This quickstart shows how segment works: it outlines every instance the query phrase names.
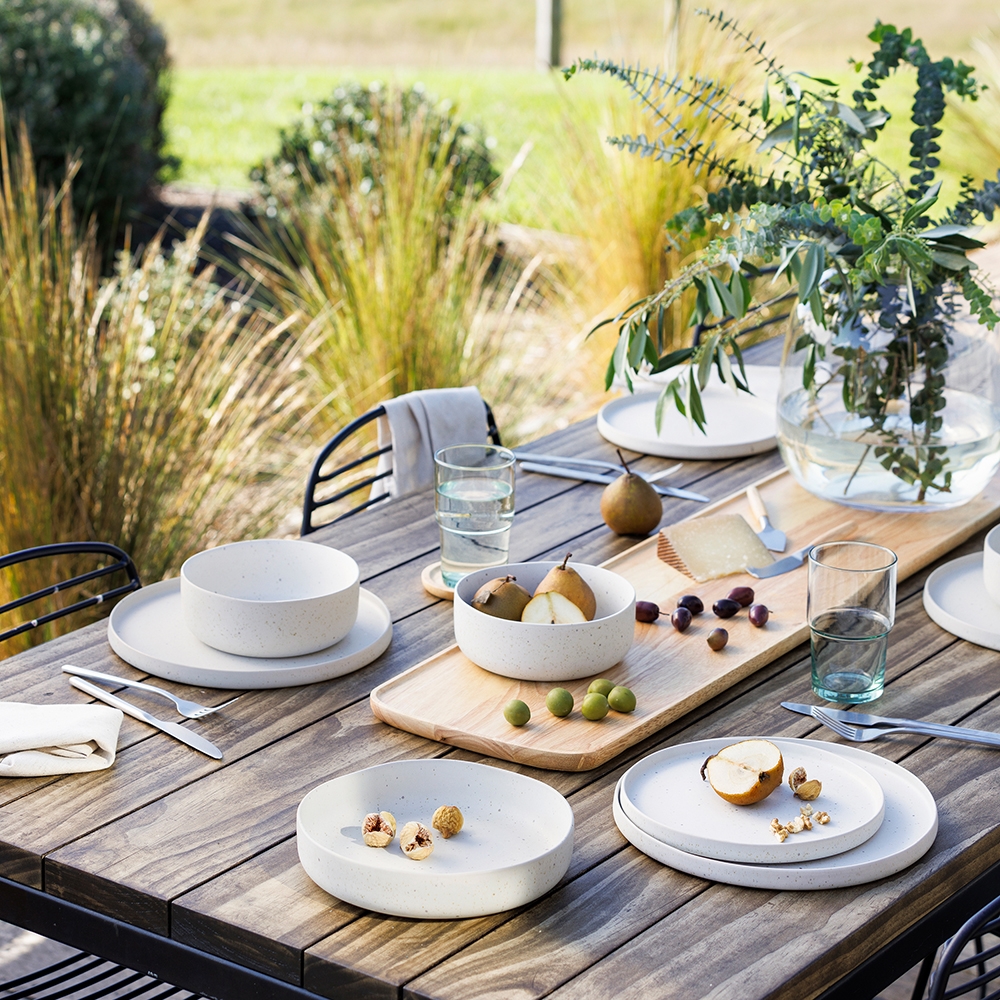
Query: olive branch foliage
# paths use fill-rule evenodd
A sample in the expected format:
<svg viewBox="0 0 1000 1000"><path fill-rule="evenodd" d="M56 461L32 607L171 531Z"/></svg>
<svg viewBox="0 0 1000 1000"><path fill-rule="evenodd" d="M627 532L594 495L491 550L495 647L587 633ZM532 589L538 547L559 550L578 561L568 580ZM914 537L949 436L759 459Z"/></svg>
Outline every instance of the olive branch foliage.
<svg viewBox="0 0 1000 1000"><path fill-rule="evenodd" d="M669 400L701 430L706 426L701 396L713 368L732 389L750 392L738 339L788 315L779 309L795 300L809 311L817 329L857 329L863 316L894 333L889 345L868 350L856 337L838 337L827 343L805 333L795 347L806 352L803 385L814 389L818 363L832 350L850 369L844 401L850 411L867 417L888 443L875 449L881 463L909 484L919 482L921 499L929 488L948 490L950 482L941 449L927 444L941 425L949 341L945 318L958 308L952 289L959 289L973 315L991 329L999 322L990 291L965 252L984 245L964 231L981 216L990 221L1000 205L1000 182L963 179L957 201L934 221L931 216L941 189L935 178L947 92L974 102L981 88L968 65L945 58L934 62L912 31L878 23L868 37L877 46L869 62L852 61L861 83L845 101L836 82L784 68L756 37L724 14L698 11L762 70L761 96L749 100L718 80L695 75L683 77L611 60L581 59L563 71L567 79L581 72L603 73L621 82L654 120L658 133L612 137L608 141L620 149L669 164L686 164L721 182L703 198L665 222L678 248L686 237L715 233L705 250L654 294L635 301L605 323L617 324L619 336L605 375L607 388L617 376L632 390L634 374L644 365L652 375L683 366L663 390L657 403L657 426ZM908 180L891 170L872 149L891 117L878 102L880 83L905 65L916 69ZM889 403L905 394L912 375L919 372L923 387L910 400L911 423L924 428L915 452L896 445L885 427ZM686 103L706 120L743 134L751 153L742 160L724 154L677 112ZM671 349L665 338L664 312L690 288L696 291L690 346Z"/></svg>

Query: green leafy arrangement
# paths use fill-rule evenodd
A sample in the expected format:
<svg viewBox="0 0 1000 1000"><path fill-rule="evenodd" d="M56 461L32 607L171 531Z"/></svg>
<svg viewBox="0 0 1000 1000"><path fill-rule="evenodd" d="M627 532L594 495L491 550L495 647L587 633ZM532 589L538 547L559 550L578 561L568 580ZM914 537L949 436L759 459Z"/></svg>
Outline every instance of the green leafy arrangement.
<svg viewBox="0 0 1000 1000"><path fill-rule="evenodd" d="M990 220L1000 205L1000 182L963 179L957 200L935 216L941 184L935 180L947 92L974 102L980 89L969 66L946 57L935 62L911 31L877 23L869 38L877 46L868 64L853 63L862 80L847 101L835 82L787 70L768 54L764 44L721 13L705 15L730 40L740 45L762 70L765 82L759 99L746 99L718 82L696 76L684 78L604 60L582 59L564 71L567 78L581 71L601 72L621 81L650 114L660 130L656 137L626 135L608 140L620 148L672 164L688 163L723 178L723 186L666 222L674 241L710 232L715 238L661 290L634 303L607 322L618 324L619 337L607 371L607 386L617 376L630 387L640 368L655 374L682 366L660 395L657 420L670 400L702 430L706 424L701 396L714 366L723 382L749 392L739 339L787 316L793 301L803 330L794 348L805 352L804 389L818 392L820 371L835 363L843 375L846 410L863 417L879 442L874 451L882 465L907 483L919 485L919 499L930 489L949 490L950 478L942 448L933 444L945 403L943 371L949 359L949 318L958 312L963 297L972 315L991 329L999 321L990 290L965 253L984 244L965 232L980 217ZM916 68L908 180L878 157L875 144L891 117L877 101L880 84L904 64ZM685 104L746 137L749 153L744 160L722 156L684 124L677 108ZM689 322L694 334L691 346L663 353L664 312L690 287L698 294ZM904 436L891 428L900 399L908 401L910 426Z"/></svg>
<svg viewBox="0 0 1000 1000"><path fill-rule="evenodd" d="M385 120L400 113L404 127L432 135L429 151L432 162L446 165L449 172L448 202L457 207L466 191L477 195L495 182L500 175L492 160L493 141L477 124L456 120L449 101L438 102L419 83L397 93L376 81L366 86L352 81L337 87L330 99L303 106L303 117L281 133L278 153L252 169L251 176L268 205L268 214L273 217L284 199L309 196L314 185L323 183L349 160L357 169L364 194L379 182Z"/></svg>
<svg viewBox="0 0 1000 1000"><path fill-rule="evenodd" d="M96 213L103 232L125 217L146 189L177 166L175 161L165 156L162 119L168 97L167 74L169 63L164 35L139 0L3 0L0 4L0 84L10 126L24 120L32 144L40 186L60 187L69 157L81 161L73 190L74 206L80 219Z"/></svg>

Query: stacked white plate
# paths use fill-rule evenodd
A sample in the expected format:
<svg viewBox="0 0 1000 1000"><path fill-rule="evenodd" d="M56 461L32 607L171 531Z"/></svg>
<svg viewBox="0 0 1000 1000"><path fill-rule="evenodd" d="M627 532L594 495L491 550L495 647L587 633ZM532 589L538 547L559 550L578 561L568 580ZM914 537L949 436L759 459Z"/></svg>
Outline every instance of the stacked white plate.
<svg viewBox="0 0 1000 1000"><path fill-rule="evenodd" d="M778 841L771 829L772 818L786 824L799 815L804 802L794 796L786 781L763 801L749 806L736 806L719 797L700 773L703 762L713 754L742 737L698 741L671 747L641 760L622 776L614 792L613 813L618 828L633 845L655 860L686 873L730 884L767 889L826 889L858 884L892 875L918 860L932 845L938 826L936 803L924 784L904 768L864 750L816 741L773 738L784 759L786 777L797 766L822 783L822 795L810 804L815 812L826 811L831 820Z"/></svg>

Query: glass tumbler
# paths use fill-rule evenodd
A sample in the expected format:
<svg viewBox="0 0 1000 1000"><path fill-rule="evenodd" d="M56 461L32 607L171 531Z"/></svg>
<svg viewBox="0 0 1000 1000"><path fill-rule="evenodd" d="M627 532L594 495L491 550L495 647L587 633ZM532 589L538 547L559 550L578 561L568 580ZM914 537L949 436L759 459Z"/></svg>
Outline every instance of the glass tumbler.
<svg viewBox="0 0 1000 1000"><path fill-rule="evenodd" d="M837 703L858 704L876 700L883 692L888 635L894 623L896 590L897 556L889 548L865 542L839 541L815 545L809 554L807 611L810 633L813 690L820 698Z"/></svg>
<svg viewBox="0 0 1000 1000"><path fill-rule="evenodd" d="M446 585L453 588L463 576L479 569L508 563L510 531L514 515L514 454L508 449L489 444L466 444L444 448L435 453L435 473L436 479L435 512L441 538L441 574Z"/></svg>

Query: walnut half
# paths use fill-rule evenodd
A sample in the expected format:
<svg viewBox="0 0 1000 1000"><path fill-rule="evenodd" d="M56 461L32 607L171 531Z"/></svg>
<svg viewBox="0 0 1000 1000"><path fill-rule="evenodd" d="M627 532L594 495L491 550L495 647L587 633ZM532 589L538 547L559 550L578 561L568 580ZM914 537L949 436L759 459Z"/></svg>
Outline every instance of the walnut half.
<svg viewBox="0 0 1000 1000"><path fill-rule="evenodd" d="M433 843L432 836L429 830L418 822L408 822L401 830L399 836L400 848L407 857L413 860L419 861L429 857L433 850Z"/></svg>
<svg viewBox="0 0 1000 1000"><path fill-rule="evenodd" d="M459 807L452 805L442 805L435 810L432 820L432 825L446 839L460 832L463 826L464 819Z"/></svg>

